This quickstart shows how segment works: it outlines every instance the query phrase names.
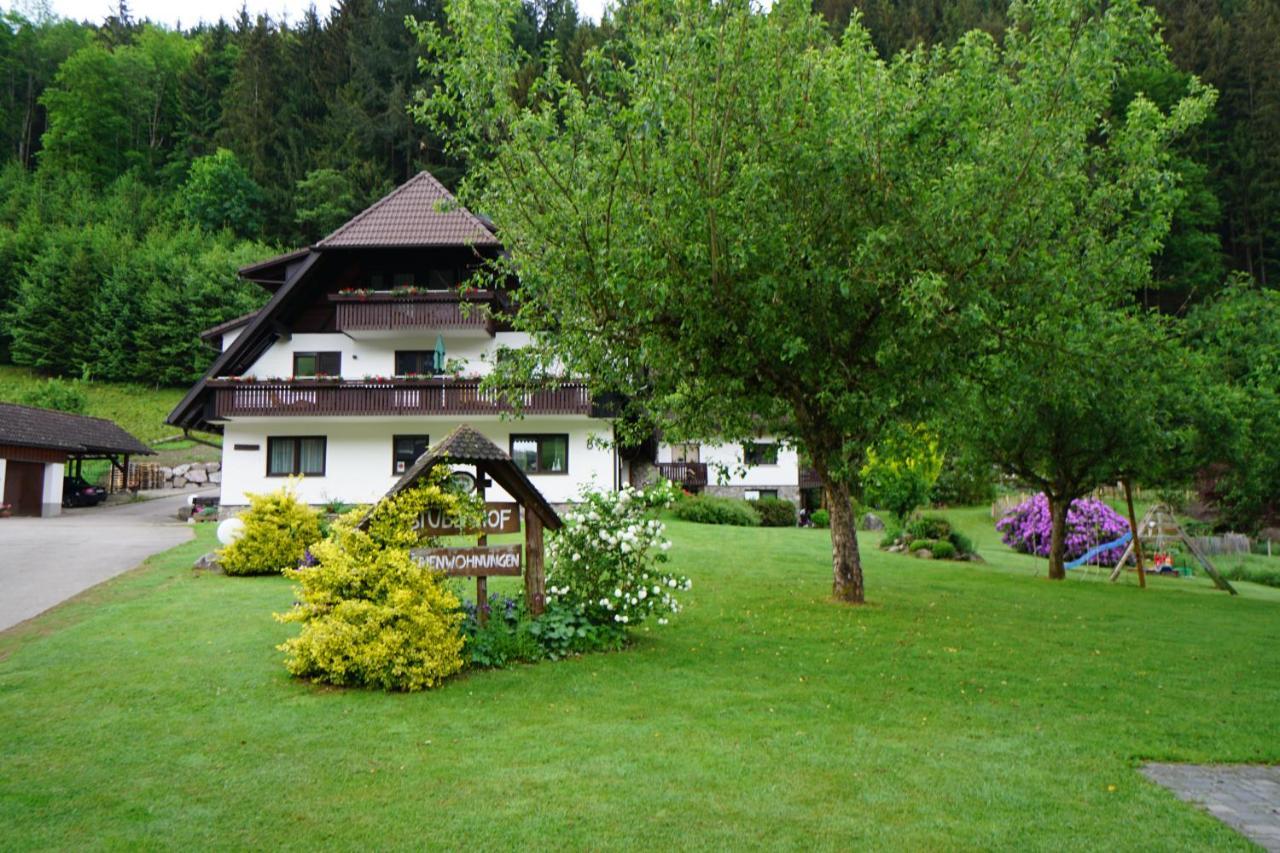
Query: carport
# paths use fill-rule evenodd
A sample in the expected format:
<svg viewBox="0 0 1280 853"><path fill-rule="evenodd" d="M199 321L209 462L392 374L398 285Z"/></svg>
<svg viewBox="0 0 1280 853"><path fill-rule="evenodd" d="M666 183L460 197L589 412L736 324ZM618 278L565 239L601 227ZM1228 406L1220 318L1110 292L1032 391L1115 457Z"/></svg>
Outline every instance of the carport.
<svg viewBox="0 0 1280 853"><path fill-rule="evenodd" d="M0 502L9 505L12 515L35 516L52 516L60 514L63 494L63 478L69 464L77 475L84 460L105 459L113 466L127 472L129 458L134 455L153 455L154 451L112 421L50 410L0 403Z"/></svg>

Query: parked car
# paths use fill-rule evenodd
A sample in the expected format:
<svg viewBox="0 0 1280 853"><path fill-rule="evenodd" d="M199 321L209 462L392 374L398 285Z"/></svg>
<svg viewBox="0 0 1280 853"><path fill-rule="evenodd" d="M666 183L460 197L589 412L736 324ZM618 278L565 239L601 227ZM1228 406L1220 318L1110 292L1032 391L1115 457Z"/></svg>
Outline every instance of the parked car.
<svg viewBox="0 0 1280 853"><path fill-rule="evenodd" d="M80 476L64 476L62 506L67 507L82 507L95 506L104 500L107 495L106 489L100 486L91 485Z"/></svg>

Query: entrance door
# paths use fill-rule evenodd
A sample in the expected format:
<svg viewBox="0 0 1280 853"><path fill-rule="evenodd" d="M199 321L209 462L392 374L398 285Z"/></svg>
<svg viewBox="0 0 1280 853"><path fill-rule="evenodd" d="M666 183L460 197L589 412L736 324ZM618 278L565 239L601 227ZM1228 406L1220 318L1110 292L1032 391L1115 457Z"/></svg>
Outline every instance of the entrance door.
<svg viewBox="0 0 1280 853"><path fill-rule="evenodd" d="M13 505L12 514L16 516L40 516L42 511L44 468L44 463L22 462L10 460L6 466L5 475L4 502Z"/></svg>

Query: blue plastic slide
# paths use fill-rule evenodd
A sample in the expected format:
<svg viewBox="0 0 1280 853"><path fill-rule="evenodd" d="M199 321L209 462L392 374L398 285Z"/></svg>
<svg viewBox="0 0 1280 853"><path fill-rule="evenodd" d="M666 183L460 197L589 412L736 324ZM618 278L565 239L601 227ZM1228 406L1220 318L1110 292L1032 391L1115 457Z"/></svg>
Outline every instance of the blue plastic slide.
<svg viewBox="0 0 1280 853"><path fill-rule="evenodd" d="M1118 539L1111 542L1099 545L1091 549L1076 559L1065 564L1065 569L1074 569L1080 567L1099 554L1113 548L1127 544L1132 538L1132 533L1128 532Z"/></svg>

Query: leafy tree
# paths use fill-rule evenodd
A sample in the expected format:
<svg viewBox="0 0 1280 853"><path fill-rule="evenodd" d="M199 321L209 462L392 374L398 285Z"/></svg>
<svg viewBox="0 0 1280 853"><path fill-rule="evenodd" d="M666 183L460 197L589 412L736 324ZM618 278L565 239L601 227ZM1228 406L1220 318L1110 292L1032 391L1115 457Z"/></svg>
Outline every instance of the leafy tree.
<svg viewBox="0 0 1280 853"><path fill-rule="evenodd" d="M1280 292L1260 288L1238 278L1213 301L1190 314L1187 331L1194 346L1208 354L1214 368L1215 396L1221 407L1213 421L1212 465L1207 468L1209 496L1221 514L1224 525L1250 531L1280 521L1280 383Z"/></svg>
<svg viewBox="0 0 1280 853"><path fill-rule="evenodd" d="M913 512L927 501L931 489L937 481L942 471L943 461L937 438L922 427L899 425L867 451L867 462L858 474L864 486L866 501L873 506L886 508L894 514L900 525L904 525Z"/></svg>
<svg viewBox="0 0 1280 853"><path fill-rule="evenodd" d="M49 112L49 128L43 139L43 162L56 169L86 172L103 185L132 167L141 167L150 174L165 158L177 124L177 83L195 51L195 44L176 33L148 26L142 28L132 43L113 50L93 43L79 50L60 66L54 86L42 98Z"/></svg>
<svg viewBox="0 0 1280 853"><path fill-rule="evenodd" d="M522 277L519 327L530 331L546 365L589 378L596 391L629 394L639 412L665 423L667 434L745 439L763 430L805 447L822 481L831 513L834 596L855 603L865 596L851 503L866 454L893 423L916 422L946 393L966 354L988 338L993 320L1032 305L1046 286L1103 275L1131 293L1139 287L1174 200L1163 152L1171 135L1202 117L1209 99L1197 90L1167 115L1139 96L1121 116L1107 115L1117 80L1129 64L1146 64L1160 48L1152 15L1133 1L1094 5L1055 0L1021 4L1002 44L977 31L951 47L907 53L885 63L856 21L838 43L804 5L784 0L762 15L743 0L640 2L628 6L617 38L588 56L592 85L583 91L564 82L551 64L520 102L515 83L527 58L513 47L510 22L520 13L510 0L455 0L449 6L449 37L433 26L419 29L443 61L443 81L425 108L471 168L463 198L501 223L508 270Z"/></svg>
<svg viewBox="0 0 1280 853"><path fill-rule="evenodd" d="M32 20L14 11L0 14L0 130L7 153L24 167L32 168L46 125L45 109L41 101L44 91L53 81L60 65L71 55L89 42L92 31L78 23L47 18Z"/></svg>
<svg viewBox="0 0 1280 853"><path fill-rule="evenodd" d="M305 178L297 182L296 203L297 208L296 217L306 242L312 242L329 233L347 220L359 210L361 205L349 178L343 173L333 169L319 169L309 172Z"/></svg>
<svg viewBox="0 0 1280 853"><path fill-rule="evenodd" d="M968 407L969 441L1002 470L1046 494L1052 525L1048 577L1065 578L1066 515L1070 504L1103 483L1139 477L1153 485L1188 479L1195 466L1187 448L1193 445L1202 365L1177 340L1170 320L1155 314L1124 312L1095 303L1088 306L1057 304L1038 308L1035 316L1019 316L1025 334L984 357Z"/></svg>
<svg viewBox="0 0 1280 853"><path fill-rule="evenodd" d="M230 150L220 149L214 154L198 158L192 162L186 181L181 191L181 207L186 216L194 223L210 231L226 228L243 238L258 233L262 223L263 192Z"/></svg>

